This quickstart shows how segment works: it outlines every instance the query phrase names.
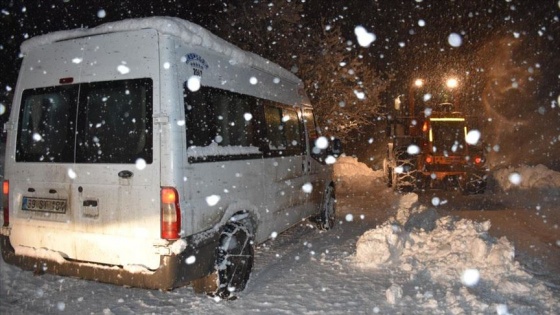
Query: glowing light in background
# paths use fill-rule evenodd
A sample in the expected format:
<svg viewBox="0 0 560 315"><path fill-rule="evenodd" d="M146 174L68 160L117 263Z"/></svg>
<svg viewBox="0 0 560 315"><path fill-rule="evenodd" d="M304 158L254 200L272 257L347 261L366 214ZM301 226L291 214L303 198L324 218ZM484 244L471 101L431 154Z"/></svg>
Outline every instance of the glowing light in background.
<svg viewBox="0 0 560 315"><path fill-rule="evenodd" d="M459 84L457 79L455 78L448 78L446 82L446 86L449 88L454 88L458 87L458 83Z"/></svg>

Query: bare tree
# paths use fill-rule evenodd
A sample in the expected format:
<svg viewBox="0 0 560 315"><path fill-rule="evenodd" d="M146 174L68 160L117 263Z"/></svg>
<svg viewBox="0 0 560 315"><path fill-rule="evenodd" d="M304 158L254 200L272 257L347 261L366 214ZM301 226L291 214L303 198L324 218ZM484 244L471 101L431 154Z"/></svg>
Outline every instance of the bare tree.
<svg viewBox="0 0 560 315"><path fill-rule="evenodd" d="M303 20L303 4L295 1L272 0L265 2L240 2L236 4L228 4L224 11L223 23L218 28L218 34L244 49L258 54L279 64L295 73L304 80L307 91L315 108L318 121L328 135L337 137L344 140L352 133L358 132L373 124L375 117L381 113L380 94L388 87L388 82L381 79L375 68L367 64L364 58L353 44L348 45L339 27L326 28L322 26L320 31L311 31L313 21L309 19Z"/></svg>
<svg viewBox="0 0 560 315"><path fill-rule="evenodd" d="M369 66L355 45L346 41L343 37L339 27L323 27L322 33L312 39L316 53L306 55L301 67L300 75L304 80L312 102L315 106L319 123L329 134L344 140L352 134L359 132L365 127L373 125L376 117L382 114L385 108L381 103L380 94L387 89L389 81L381 78L374 67Z"/></svg>
<svg viewBox="0 0 560 315"><path fill-rule="evenodd" d="M224 9L224 16L217 32L221 37L234 43L241 48L255 53L275 62L288 69L292 69L296 63L296 57L301 48L297 43L301 43L305 33L301 31L301 18L303 10L302 2L279 0L270 1L237 1L237 3L229 3Z"/></svg>

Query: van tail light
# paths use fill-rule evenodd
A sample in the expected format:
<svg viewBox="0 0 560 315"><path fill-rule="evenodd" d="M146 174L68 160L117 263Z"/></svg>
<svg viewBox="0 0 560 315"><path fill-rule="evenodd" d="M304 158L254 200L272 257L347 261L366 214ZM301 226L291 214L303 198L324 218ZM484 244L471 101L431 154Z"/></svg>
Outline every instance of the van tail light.
<svg viewBox="0 0 560 315"><path fill-rule="evenodd" d="M179 205L179 199L178 194L176 189L172 187L162 187L161 192L161 239L167 239L172 240L180 238L181 224L181 211Z"/></svg>
<svg viewBox="0 0 560 315"><path fill-rule="evenodd" d="M2 201L3 211L3 226L9 226L9 181L7 180L3 182L3 197Z"/></svg>

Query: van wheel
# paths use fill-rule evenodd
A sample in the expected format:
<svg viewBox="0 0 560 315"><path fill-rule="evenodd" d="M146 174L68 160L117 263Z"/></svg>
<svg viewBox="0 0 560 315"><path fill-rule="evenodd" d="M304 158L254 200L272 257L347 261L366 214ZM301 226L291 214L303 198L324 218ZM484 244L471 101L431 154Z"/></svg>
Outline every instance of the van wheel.
<svg viewBox="0 0 560 315"><path fill-rule="evenodd" d="M249 279L253 264L254 259L253 240L253 236L246 226L239 222L228 222L220 236L220 241L217 250L216 268L218 275L218 287L215 294L224 299L233 299L233 292L239 292L244 289Z"/></svg>
<svg viewBox="0 0 560 315"><path fill-rule="evenodd" d="M331 184L326 188L321 205L319 218L318 225L319 229L324 230L328 230L333 228L335 221L336 209L335 205L336 201L335 196L334 186Z"/></svg>

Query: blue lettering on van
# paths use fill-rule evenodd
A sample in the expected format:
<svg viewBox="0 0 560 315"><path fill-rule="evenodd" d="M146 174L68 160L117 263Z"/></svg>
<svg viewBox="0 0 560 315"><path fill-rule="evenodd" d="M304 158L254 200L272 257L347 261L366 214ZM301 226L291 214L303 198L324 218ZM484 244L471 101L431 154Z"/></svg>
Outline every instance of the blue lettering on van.
<svg viewBox="0 0 560 315"><path fill-rule="evenodd" d="M190 53L186 55L185 63L191 66L191 67L196 68L201 70L208 69L209 67L208 63L206 62L204 58L199 55L195 53Z"/></svg>

